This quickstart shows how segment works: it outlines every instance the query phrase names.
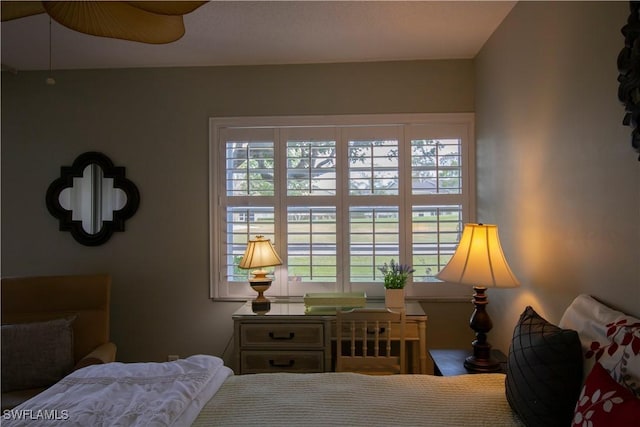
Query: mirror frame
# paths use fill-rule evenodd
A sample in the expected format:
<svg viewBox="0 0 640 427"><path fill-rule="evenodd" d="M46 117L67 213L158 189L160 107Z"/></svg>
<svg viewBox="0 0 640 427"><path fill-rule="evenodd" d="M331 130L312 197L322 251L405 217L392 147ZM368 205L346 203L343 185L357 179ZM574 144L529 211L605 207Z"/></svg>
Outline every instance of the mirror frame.
<svg viewBox="0 0 640 427"><path fill-rule="evenodd" d="M60 176L50 184L46 194L46 204L50 213L59 220L59 231L69 231L76 241L86 246L95 246L100 245L108 241L114 231L125 231L125 221L135 214L139 206L140 198L138 189L134 183L125 177L125 167L115 167L113 163L105 154L98 152L85 152L77 157L71 166L62 166ZM82 221L72 219L73 211L63 208L59 199L61 193L64 189L73 187L73 179L83 177L85 168L91 164L95 164L101 167L104 178L113 178L113 187L121 189L125 194L127 199L124 207L118 210L113 211L113 221L102 221L102 227L98 233L92 234L86 232L82 225Z"/></svg>

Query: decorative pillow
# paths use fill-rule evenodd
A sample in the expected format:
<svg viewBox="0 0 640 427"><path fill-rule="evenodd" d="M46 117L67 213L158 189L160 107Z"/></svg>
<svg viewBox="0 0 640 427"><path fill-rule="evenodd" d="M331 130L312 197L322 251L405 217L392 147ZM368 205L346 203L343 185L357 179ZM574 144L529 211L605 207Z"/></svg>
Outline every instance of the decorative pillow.
<svg viewBox="0 0 640 427"><path fill-rule="evenodd" d="M527 307L520 317L514 331L508 357L506 379L506 397L511 407L527 426L568 426L573 418L575 405L582 385L582 353L578 335L575 331L562 329L548 322L537 314L532 307Z"/></svg>
<svg viewBox="0 0 640 427"><path fill-rule="evenodd" d="M596 363L588 376L575 408L575 413L572 426L587 427L631 426L640 424L640 400L635 397L632 392L615 381L600 363Z"/></svg>
<svg viewBox="0 0 640 427"><path fill-rule="evenodd" d="M578 296L566 310L560 322L561 327L574 329L579 333L584 356L583 382L596 362L600 363L606 370L610 372L614 380L631 390L640 399L640 343L640 319L625 314L621 312L610 308L588 295L582 295Z"/></svg>
<svg viewBox="0 0 640 427"><path fill-rule="evenodd" d="M46 387L53 384L70 372L73 366L73 335L72 324L76 317L57 319L42 322L2 325L1 338L1 388L2 392L42 387Z"/></svg>

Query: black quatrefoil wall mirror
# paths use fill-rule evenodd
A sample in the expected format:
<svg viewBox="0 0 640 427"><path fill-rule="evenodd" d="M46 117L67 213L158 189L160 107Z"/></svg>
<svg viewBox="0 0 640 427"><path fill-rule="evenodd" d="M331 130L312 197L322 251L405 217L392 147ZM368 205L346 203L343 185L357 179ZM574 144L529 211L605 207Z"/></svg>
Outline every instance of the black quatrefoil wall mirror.
<svg viewBox="0 0 640 427"><path fill-rule="evenodd" d="M114 231L125 231L125 221L133 216L137 211L140 199L138 190L134 183L125 178L125 167L115 167L112 161L104 154L97 152L86 152L77 157L71 166L61 166L61 176L51 183L46 193L46 204L50 213L59 220L59 230L70 231L76 241L87 246L98 246L108 241Z"/></svg>

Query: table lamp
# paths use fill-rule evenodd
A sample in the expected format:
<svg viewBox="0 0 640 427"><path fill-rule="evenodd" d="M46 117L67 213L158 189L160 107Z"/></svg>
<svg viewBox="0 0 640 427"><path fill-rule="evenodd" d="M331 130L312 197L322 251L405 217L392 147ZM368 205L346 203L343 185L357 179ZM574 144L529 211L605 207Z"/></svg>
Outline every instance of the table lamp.
<svg viewBox="0 0 640 427"><path fill-rule="evenodd" d="M266 267L279 265L283 262L275 250L270 240L264 238L264 236L258 235L255 240L249 240L246 250L238 266L243 269L251 269L256 268L257 270L252 271L253 277L249 279L249 284L258 294L257 298L252 301L252 307L255 312L265 312L270 310L270 301L264 296L264 292L270 288L273 279L266 276L268 272L262 268Z"/></svg>
<svg viewBox="0 0 640 427"><path fill-rule="evenodd" d="M464 230L458 246L454 254L446 266L435 277L448 282L472 285L474 290L473 301L475 308L470 319L470 326L475 332L476 338L473 342L473 355L467 357L464 363L465 368L472 372L496 372L500 370L500 363L491 357L491 346L487 341L487 333L492 329L492 322L485 308L488 303L485 292L488 287L508 288L520 286L519 282L508 266L499 241L497 225L473 224L465 224Z"/></svg>

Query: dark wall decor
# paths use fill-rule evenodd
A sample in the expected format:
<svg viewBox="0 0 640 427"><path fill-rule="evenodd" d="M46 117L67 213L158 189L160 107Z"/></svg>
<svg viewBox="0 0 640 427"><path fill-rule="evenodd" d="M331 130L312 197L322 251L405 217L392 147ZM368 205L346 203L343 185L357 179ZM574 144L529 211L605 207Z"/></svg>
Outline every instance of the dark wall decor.
<svg viewBox="0 0 640 427"><path fill-rule="evenodd" d="M624 104L626 113L623 120L623 124L632 127L631 140L633 148L640 154L640 41L640 2L634 1L630 1L630 14L626 25L622 27L621 31L625 38L624 47L621 51L618 57L617 62L619 73L618 80L619 84L618 95L619 100ZM638 159L640 162L640 155Z"/></svg>
<svg viewBox="0 0 640 427"><path fill-rule="evenodd" d="M61 176L51 183L46 194L46 204L50 213L59 220L59 230L70 231L75 240L86 246L98 246L108 241L114 231L125 231L125 221L134 215L138 209L140 198L138 190L134 183L125 178L125 167L115 167L112 161L104 154L97 152L86 152L77 157L71 166L61 166Z"/></svg>

